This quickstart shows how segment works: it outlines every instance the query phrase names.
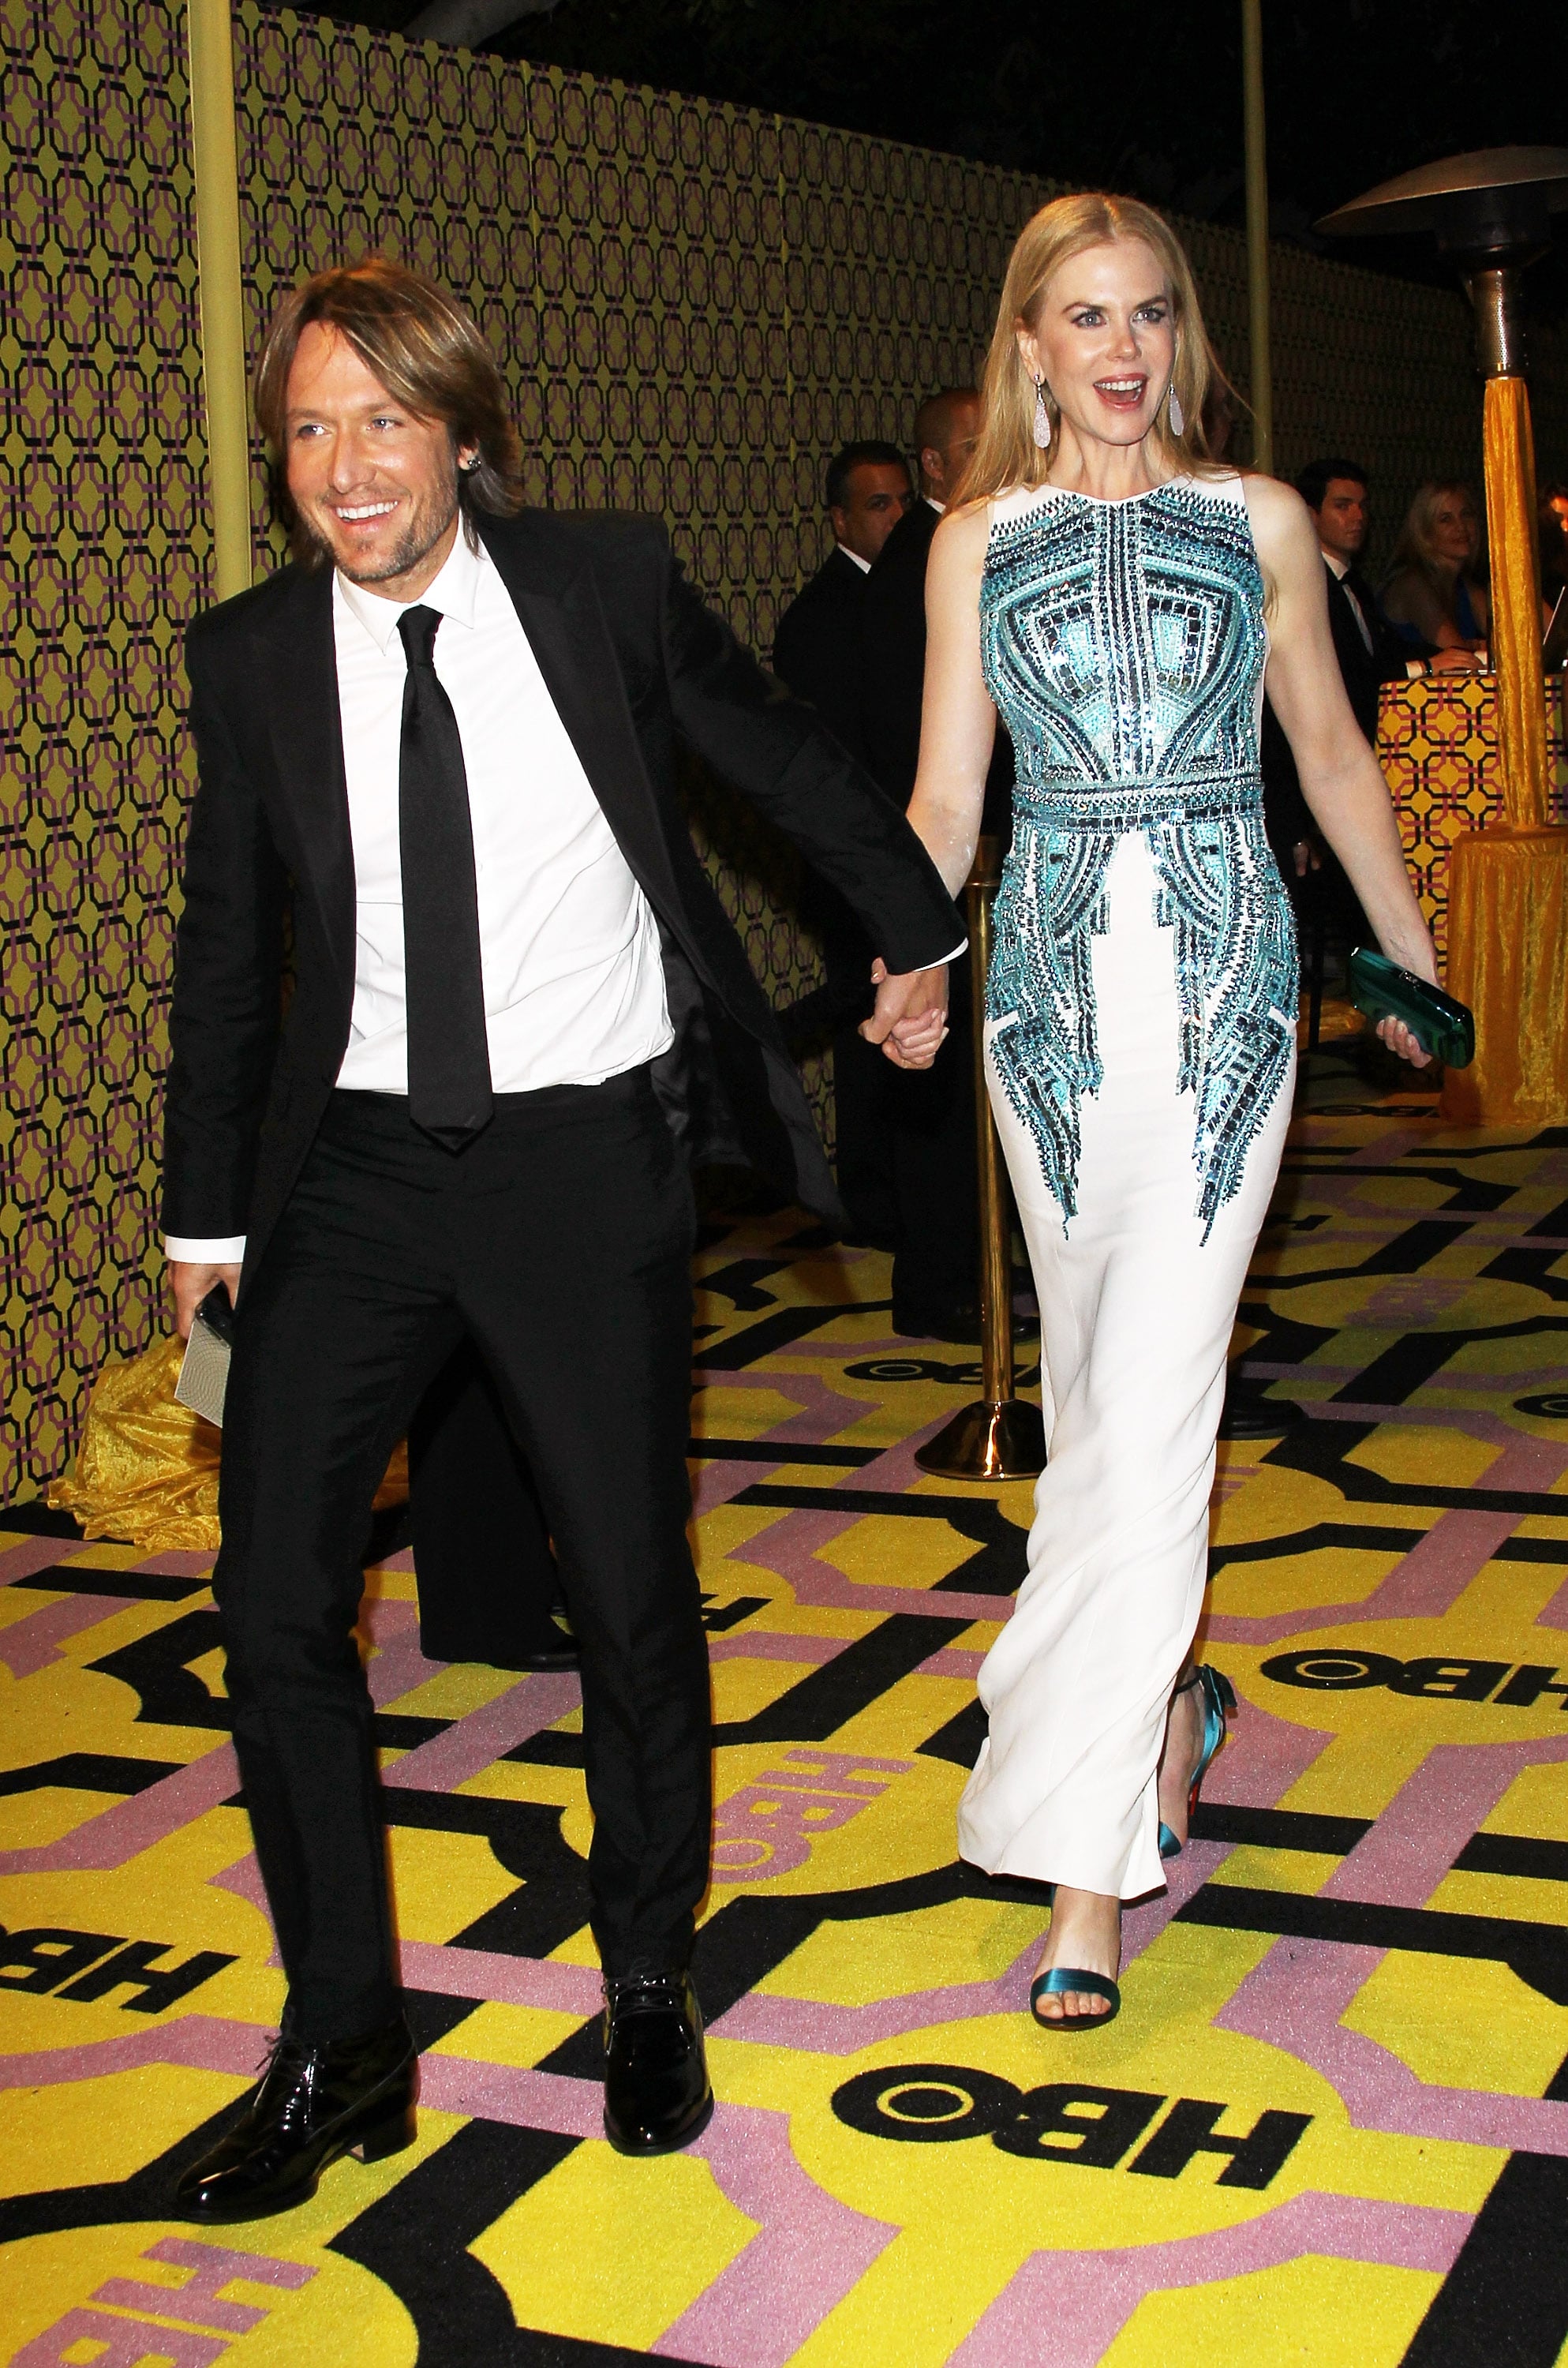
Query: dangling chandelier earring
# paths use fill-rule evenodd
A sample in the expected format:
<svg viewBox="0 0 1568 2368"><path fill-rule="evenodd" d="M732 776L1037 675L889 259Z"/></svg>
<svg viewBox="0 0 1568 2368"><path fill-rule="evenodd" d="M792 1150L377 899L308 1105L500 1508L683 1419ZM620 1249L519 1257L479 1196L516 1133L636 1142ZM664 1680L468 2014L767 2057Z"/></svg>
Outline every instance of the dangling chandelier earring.
<svg viewBox="0 0 1568 2368"><path fill-rule="evenodd" d="M1041 450L1048 450L1051 440L1051 427L1045 398L1045 379L1043 373L1035 380L1036 400L1033 425L1033 439L1036 447Z"/></svg>
<svg viewBox="0 0 1568 2368"><path fill-rule="evenodd" d="M1176 393L1173 377L1168 389L1168 416L1171 432L1176 438L1180 438L1184 432L1186 423L1183 410Z"/></svg>

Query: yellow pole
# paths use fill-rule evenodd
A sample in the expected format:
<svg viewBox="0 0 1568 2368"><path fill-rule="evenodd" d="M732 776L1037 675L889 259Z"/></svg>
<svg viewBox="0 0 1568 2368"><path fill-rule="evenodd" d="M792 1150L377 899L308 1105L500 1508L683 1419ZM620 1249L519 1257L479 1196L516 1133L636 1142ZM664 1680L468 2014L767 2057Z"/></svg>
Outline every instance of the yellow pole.
<svg viewBox="0 0 1568 2368"><path fill-rule="evenodd" d="M1253 462L1264 473L1273 471L1273 429L1269 302L1268 209L1261 15L1261 0L1242 0L1246 222L1251 367L1250 399L1253 416Z"/></svg>
<svg viewBox="0 0 1568 2368"><path fill-rule="evenodd" d="M248 587L252 579L248 430L242 301L233 51L229 0L188 0L187 17L201 329L216 592L221 600Z"/></svg>
<svg viewBox="0 0 1568 2368"><path fill-rule="evenodd" d="M1489 376L1484 388L1483 448L1491 586L1491 655L1496 681L1498 735L1502 763L1505 820L1513 828L1539 827L1549 821L1549 780L1534 454L1528 392L1522 375Z"/></svg>

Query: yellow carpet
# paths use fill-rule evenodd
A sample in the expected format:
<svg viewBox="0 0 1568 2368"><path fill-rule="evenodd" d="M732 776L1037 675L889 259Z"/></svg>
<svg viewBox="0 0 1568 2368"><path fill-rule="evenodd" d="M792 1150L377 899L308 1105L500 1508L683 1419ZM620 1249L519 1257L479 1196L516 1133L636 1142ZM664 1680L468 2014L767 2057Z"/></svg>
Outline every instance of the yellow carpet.
<svg viewBox="0 0 1568 2368"><path fill-rule="evenodd" d="M979 1737L972 1675L1021 1575L1028 1486L965 1487L919 1474L913 1450L977 1388L975 1353L893 1337L885 1259L824 1245L795 1213L730 1227L703 1249L693 1467L719 1726L717 1876L697 1957L720 2110L689 2156L628 2164L598 2135L595 1958L585 1922L586 1823L574 1682L422 1661L405 1554L369 1573L364 1627L385 1756L403 1964L426 2053L419 2147L376 2168L339 2165L308 2209L219 2237L167 2218L171 2181L250 2077L282 2001L224 1730L222 1663L202 1555L84 1543L29 1507L0 1518L0 2355L35 2368L533 2368L648 2355L731 2368L1136 2368L1242 2361L1250 2368L1547 2368L1568 2334L1568 1139L1446 1133L1427 1099L1360 1104L1341 1074L1300 1122L1244 1310L1252 1378L1306 1419L1221 1449L1208 1655L1233 1677L1243 1707L1168 1894L1128 1914L1124 2012L1112 2030L1064 2042L1035 2030L1023 2007L1046 1908L1029 1885L983 1882L954 1862L954 1808Z"/></svg>

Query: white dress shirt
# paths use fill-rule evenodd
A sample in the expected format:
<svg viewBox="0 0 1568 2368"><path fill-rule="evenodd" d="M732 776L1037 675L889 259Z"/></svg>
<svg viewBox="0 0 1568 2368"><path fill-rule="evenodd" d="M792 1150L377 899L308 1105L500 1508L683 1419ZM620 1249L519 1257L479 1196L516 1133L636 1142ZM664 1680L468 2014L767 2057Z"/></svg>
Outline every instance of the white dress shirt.
<svg viewBox="0 0 1568 2368"><path fill-rule="evenodd" d="M849 560L856 568L864 575L870 574L871 563L842 542L835 542L835 549Z"/></svg>
<svg viewBox="0 0 1568 2368"><path fill-rule="evenodd" d="M482 973L493 1091L499 1094L604 1081L658 1055L672 1043L657 923L619 847L545 684L531 646L494 564L460 532L449 559L418 602L394 602L335 575L332 613L356 884L355 982L348 1045L335 1082L340 1089L407 1094L407 1047L399 814L401 724L406 663L396 623L406 607L426 606L441 613L433 662L456 715L463 749L475 857ZM217 1264L243 1258L244 1235L220 1239L165 1238L169 1258Z"/></svg>

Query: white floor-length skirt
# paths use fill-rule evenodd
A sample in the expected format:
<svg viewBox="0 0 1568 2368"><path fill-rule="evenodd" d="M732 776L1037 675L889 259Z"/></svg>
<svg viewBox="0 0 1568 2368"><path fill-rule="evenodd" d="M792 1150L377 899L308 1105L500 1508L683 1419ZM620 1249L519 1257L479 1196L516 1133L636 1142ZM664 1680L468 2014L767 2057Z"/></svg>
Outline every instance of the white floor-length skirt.
<svg viewBox="0 0 1568 2368"><path fill-rule="evenodd" d="M981 1867L1132 1899L1161 1886L1156 1780L1170 1695L1199 1619L1205 1580L1216 1435L1236 1304L1273 1188L1290 1112L1293 1065L1251 1146L1239 1192L1219 1211L1206 1244L1197 1209L1194 1097L1176 1094L1179 1024L1172 934L1153 917L1157 883L1145 839L1134 831L1120 840L1108 869L1109 929L1092 943L1102 1089L1083 1100L1076 1212L1066 1227L1033 1142L992 1071L991 1099L1028 1245L1040 1309L1047 1466L1037 1486L1026 1577L1013 1615L984 1661L978 1681L991 1729L959 1811L960 1850Z"/></svg>

